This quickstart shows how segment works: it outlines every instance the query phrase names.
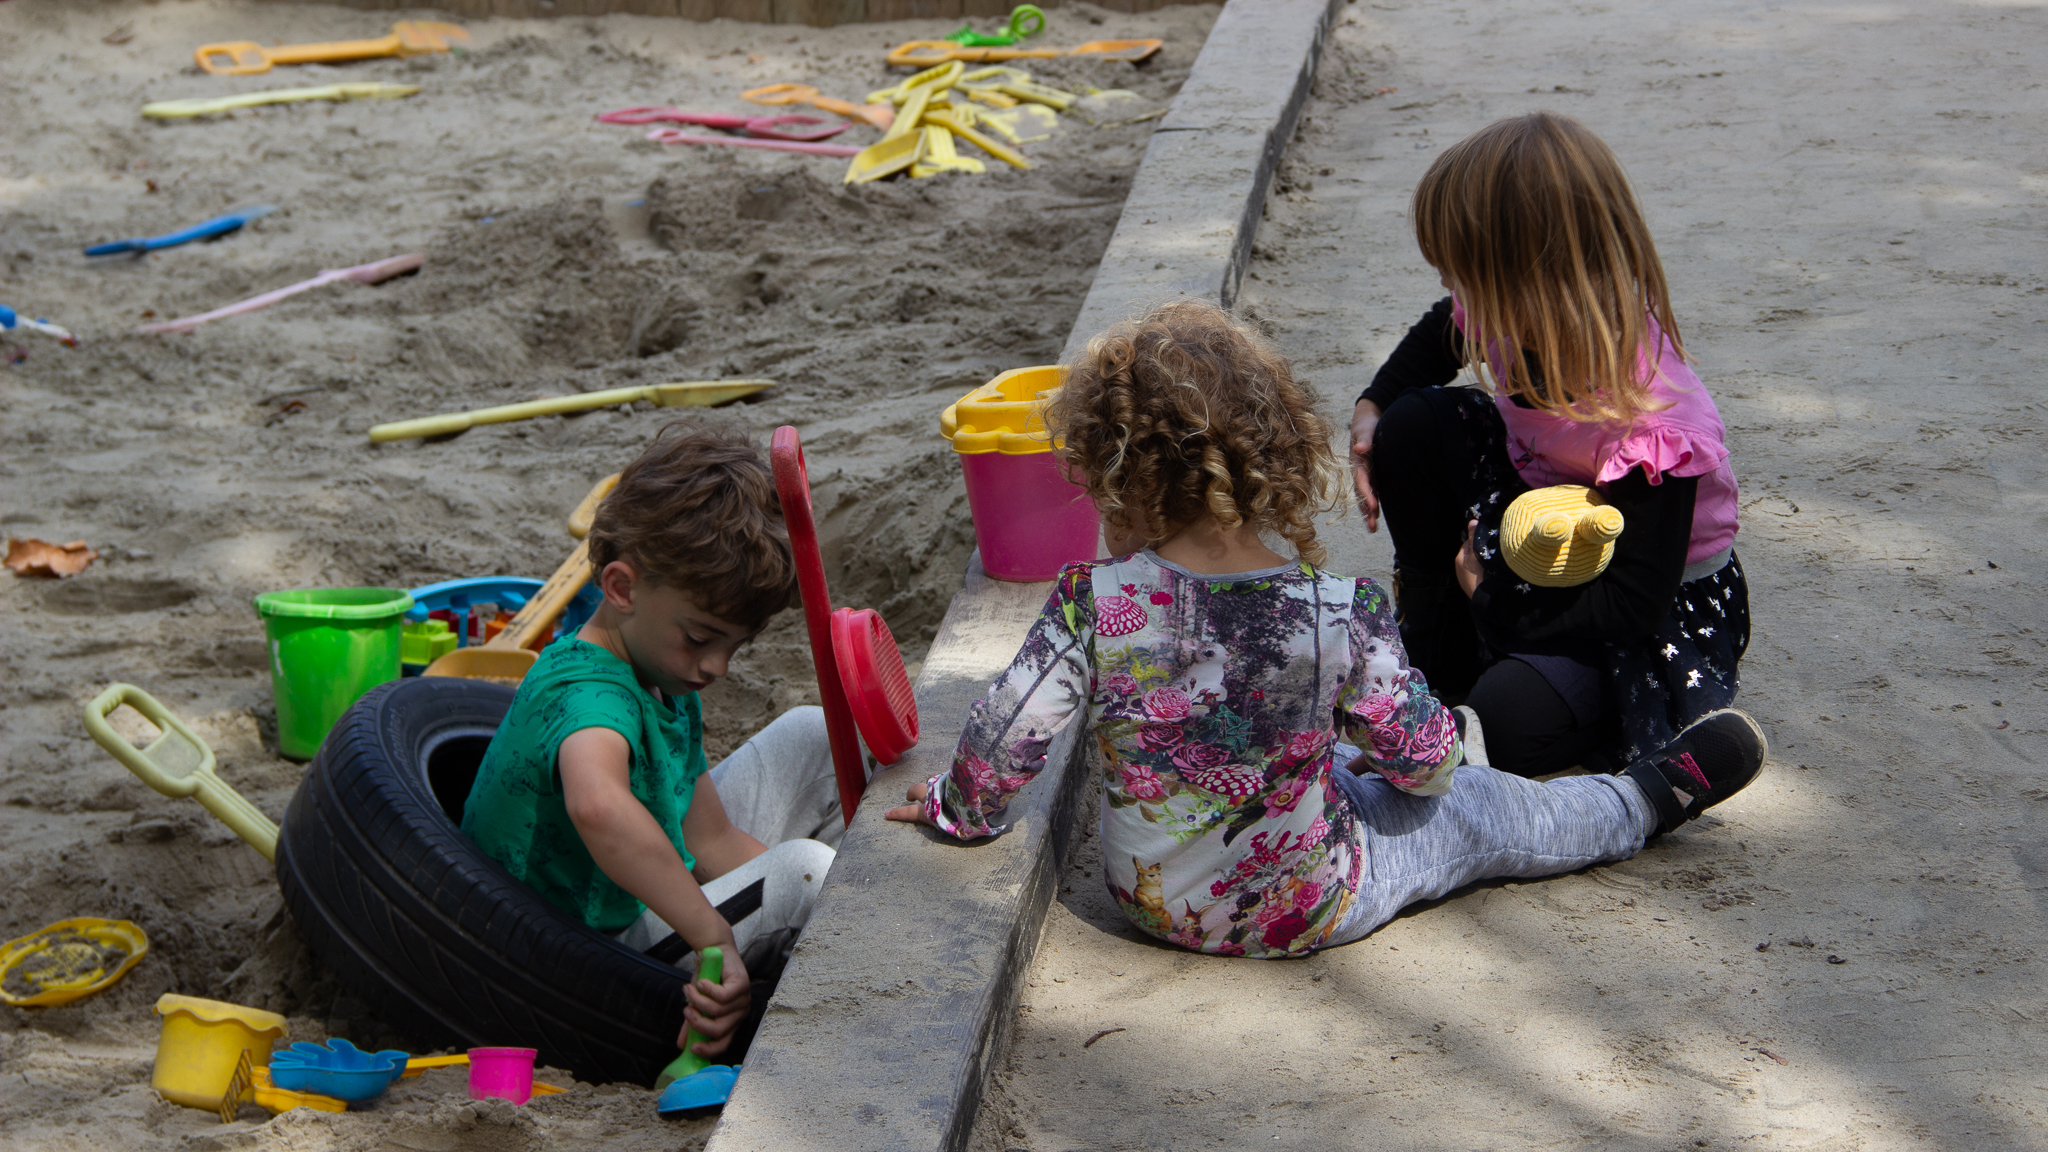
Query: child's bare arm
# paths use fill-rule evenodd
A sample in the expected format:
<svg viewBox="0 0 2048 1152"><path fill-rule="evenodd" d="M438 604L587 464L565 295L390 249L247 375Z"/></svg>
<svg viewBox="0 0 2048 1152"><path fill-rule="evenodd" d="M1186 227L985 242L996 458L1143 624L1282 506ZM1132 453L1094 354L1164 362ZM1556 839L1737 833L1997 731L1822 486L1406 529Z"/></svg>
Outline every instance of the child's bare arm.
<svg viewBox="0 0 2048 1152"><path fill-rule="evenodd" d="M766 845L733 825L709 776L705 774L699 777L682 827L685 841L696 863L694 875L701 882L708 882L722 876L766 851Z"/></svg>
<svg viewBox="0 0 2048 1152"><path fill-rule="evenodd" d="M559 748L558 764L567 812L596 864L611 880L643 902L697 951L719 945L726 957L722 984L694 981L687 990L686 1028L695 1026L706 1038L696 1051L707 1058L723 1052L750 1005L749 981L730 927L708 900L661 826L630 789L630 748L624 737L609 728L587 728L566 737Z"/></svg>

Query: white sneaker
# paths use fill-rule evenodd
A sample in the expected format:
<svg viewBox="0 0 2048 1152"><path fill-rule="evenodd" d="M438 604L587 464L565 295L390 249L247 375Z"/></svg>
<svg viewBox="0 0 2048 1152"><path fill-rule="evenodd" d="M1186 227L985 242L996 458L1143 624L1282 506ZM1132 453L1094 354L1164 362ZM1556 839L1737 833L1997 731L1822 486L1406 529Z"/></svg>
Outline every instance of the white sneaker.
<svg viewBox="0 0 2048 1152"><path fill-rule="evenodd" d="M1459 705L1453 709L1459 728L1464 754L1462 763L1485 766L1490 766L1482 726L1476 713L1469 706Z"/></svg>

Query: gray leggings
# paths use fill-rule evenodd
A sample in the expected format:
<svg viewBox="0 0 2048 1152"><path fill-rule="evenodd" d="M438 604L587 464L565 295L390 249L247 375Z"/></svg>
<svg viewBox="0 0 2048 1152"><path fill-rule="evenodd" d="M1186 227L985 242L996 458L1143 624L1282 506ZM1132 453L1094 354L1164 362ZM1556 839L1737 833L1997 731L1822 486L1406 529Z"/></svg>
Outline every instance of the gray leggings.
<svg viewBox="0 0 2048 1152"><path fill-rule="evenodd" d="M1351 775L1340 761L1331 778L1350 801L1363 826L1364 865L1358 897L1326 946L1340 945L1365 937L1411 903L1435 898L1465 884L1488 878L1545 876L1634 856L1657 825L1654 808L1638 786L1628 778L1602 775L1567 777L1541 783L1471 763L1456 768L1451 789L1438 797L1420 797L1400 791L1376 774Z"/></svg>
<svg viewBox="0 0 2048 1152"><path fill-rule="evenodd" d="M844 830L822 709L810 705L785 712L708 773L733 824L769 847L766 852L703 885L704 895L732 925L736 942L750 972L760 972L774 953L787 949L807 922ZM622 943L695 972L696 955L666 923L649 910L615 937Z"/></svg>

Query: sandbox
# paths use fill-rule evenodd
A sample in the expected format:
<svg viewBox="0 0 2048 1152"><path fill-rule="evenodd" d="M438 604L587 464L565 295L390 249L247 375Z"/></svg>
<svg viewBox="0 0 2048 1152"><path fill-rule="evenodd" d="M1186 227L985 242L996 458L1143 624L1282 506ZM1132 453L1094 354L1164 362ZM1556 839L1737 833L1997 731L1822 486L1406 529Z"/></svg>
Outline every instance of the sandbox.
<svg viewBox="0 0 2048 1152"><path fill-rule="evenodd" d="M1028 148L1039 168L845 188L841 159L664 148L592 114L643 103L739 111L738 90L780 81L811 83L853 98L898 79L880 59L889 44L951 32L957 19L820 29L633 17L474 21L467 54L295 68L289 77L208 78L189 66L192 46L212 40L307 41L371 35L390 18L334 6L215 2L75 6L22 0L0 7L0 36L45 67L0 95L15 131L0 170L0 300L70 327L81 347L15 338L28 357L0 370L7 420L0 434L0 523L10 535L89 540L101 558L67 581L0 576L0 745L11 887L0 928L10 938L68 914L132 918L150 932L150 957L117 987L70 1008L0 1015L0 1117L0 1143L100 1150L170 1146L193 1134L257 1149L305 1139L347 1148L460 1131L461 1147L692 1146L710 1125L659 1125L641 1088L587 1088L506 1113L414 1088L392 1111L235 1124L165 1104L147 1089L155 996L173 990L285 1013L295 1040L343 1035L369 1048L403 1043L315 965L282 910L268 864L194 807L151 794L82 736L78 708L112 680L140 684L191 722L221 755L221 774L276 818L303 769L280 756L256 593L315 585L413 587L463 575L546 576L570 550L563 520L593 481L621 466L675 411L644 406L479 428L449 439L371 446L366 429L388 420L603 388L725 376L773 376L777 390L714 415L760 434L788 422L804 431L835 601L880 609L915 667L957 585L973 539L957 464L937 430L942 406L1002 370L1057 360L1152 127L1073 125ZM1127 88L1163 107L1186 74L1217 9L1182 6L1134 16L1074 5L1053 12L1053 35L1164 37L1167 49L1145 66L1070 59L1033 65L1050 84ZM705 700L713 756L815 691L797 615L772 624ZM138 116L143 102L347 80L419 84L411 99L281 107L158 124ZM310 276L403 252L425 253L421 273L375 286L339 285L181 336L132 336L133 326L196 312ZM78 250L93 241L157 234L254 201L281 209L217 242L90 264Z"/></svg>

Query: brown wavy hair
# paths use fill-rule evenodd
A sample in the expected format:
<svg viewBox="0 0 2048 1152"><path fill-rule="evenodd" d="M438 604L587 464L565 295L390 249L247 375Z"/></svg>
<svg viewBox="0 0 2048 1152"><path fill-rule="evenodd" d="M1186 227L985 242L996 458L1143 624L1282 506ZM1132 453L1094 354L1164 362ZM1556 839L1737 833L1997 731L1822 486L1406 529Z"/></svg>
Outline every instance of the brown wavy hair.
<svg viewBox="0 0 2048 1152"><path fill-rule="evenodd" d="M1445 150L1428 169L1413 194L1412 216L1421 255L1449 280L1464 308L1463 351L1468 364L1487 363L1500 387L1538 407L1581 421L1627 420L1660 407L1649 391L1658 350L1652 347L1651 316L1674 351L1684 356L1661 261L1623 169L1607 145L1576 120L1547 111L1496 121ZM1519 350L1535 357L1542 379L1535 377Z"/></svg>
<svg viewBox="0 0 2048 1152"><path fill-rule="evenodd" d="M1126 510L1142 515L1150 544L1158 544L1204 516L1213 516L1226 530L1248 524L1286 539L1310 565L1325 560L1312 517L1336 505L1340 473L1330 445L1331 426L1316 414L1316 398L1294 379L1289 362L1257 331L1211 303L1183 300L1163 305L1094 337L1084 353L1068 365L1045 417L1063 462L1112 523L1130 525Z"/></svg>
<svg viewBox="0 0 2048 1152"><path fill-rule="evenodd" d="M695 594L705 612L752 629L792 603L796 590L795 564L772 473L753 441L740 430L681 419L665 425L642 454L624 469L614 490L598 505L588 537L591 568L597 573L614 560L627 559L642 576Z"/></svg>

